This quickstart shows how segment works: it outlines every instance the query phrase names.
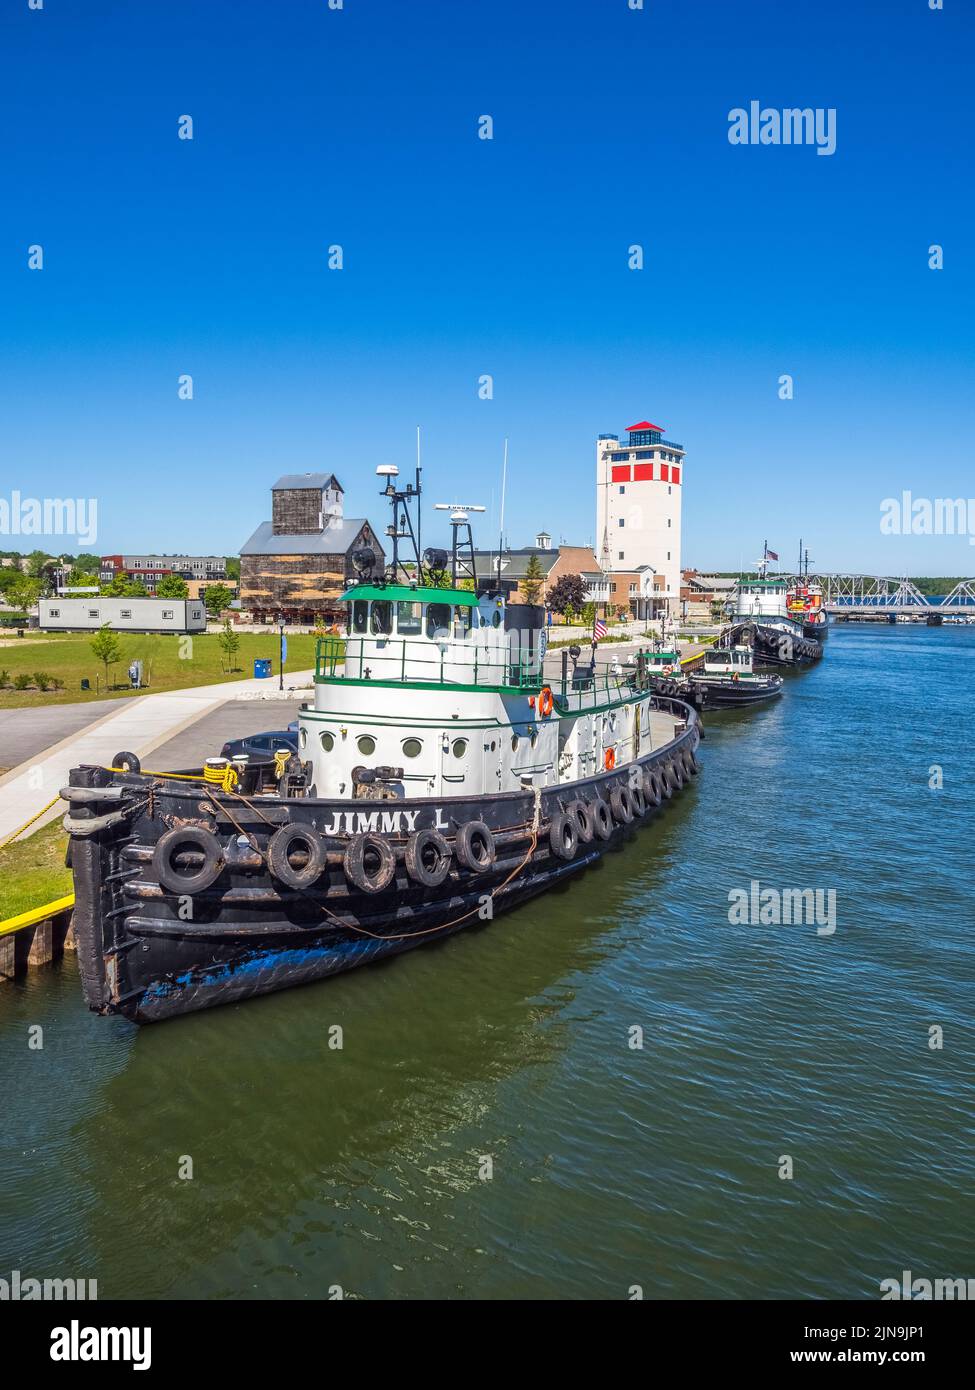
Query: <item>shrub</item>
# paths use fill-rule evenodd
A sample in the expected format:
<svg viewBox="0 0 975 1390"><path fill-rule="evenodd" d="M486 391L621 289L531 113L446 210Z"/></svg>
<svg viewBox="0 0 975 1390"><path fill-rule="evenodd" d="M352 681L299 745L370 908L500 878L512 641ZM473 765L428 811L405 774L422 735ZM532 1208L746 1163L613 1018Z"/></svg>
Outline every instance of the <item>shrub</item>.
<svg viewBox="0 0 975 1390"><path fill-rule="evenodd" d="M9 671L4 669L5 670L0 670L0 688L6 688L10 683L10 675Z"/></svg>
<svg viewBox="0 0 975 1390"><path fill-rule="evenodd" d="M34 684L42 692L46 692L50 689L51 683L51 677L43 672L34 672L33 677Z"/></svg>
<svg viewBox="0 0 975 1390"><path fill-rule="evenodd" d="M15 690L20 691L25 691L31 687L32 681L32 677L26 673L19 673L14 679L13 685Z"/></svg>

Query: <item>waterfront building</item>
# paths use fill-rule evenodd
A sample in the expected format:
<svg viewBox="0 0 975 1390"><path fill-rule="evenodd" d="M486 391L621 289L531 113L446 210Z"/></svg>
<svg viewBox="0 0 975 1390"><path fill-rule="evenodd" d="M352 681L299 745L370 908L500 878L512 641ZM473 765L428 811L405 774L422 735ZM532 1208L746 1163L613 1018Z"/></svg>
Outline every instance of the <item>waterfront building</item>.
<svg viewBox="0 0 975 1390"><path fill-rule="evenodd" d="M258 621L275 622L282 614L289 623L310 624L320 617L328 620L345 615L339 597L357 577L351 558L356 551L372 550L377 574L385 563L385 551L368 519L344 517L343 488L333 473L307 473L283 476L272 486L272 518L260 524L241 550L240 607Z"/></svg>
<svg viewBox="0 0 975 1390"><path fill-rule="evenodd" d="M117 578L122 577L142 583L149 595L154 595L160 581L172 574L187 582L189 599L201 599L208 585L219 583L235 589L234 583L228 580L225 556L203 556L147 554L115 554L102 556L99 577L101 583L108 583Z"/></svg>
<svg viewBox="0 0 975 1390"><path fill-rule="evenodd" d="M596 442L597 538L600 568L612 577L616 572L638 576L647 566L663 583L653 583L637 597L646 610L642 617L679 616L680 606L681 552L681 505L685 451L683 446L663 437L663 427L644 419L621 432L600 434Z"/></svg>

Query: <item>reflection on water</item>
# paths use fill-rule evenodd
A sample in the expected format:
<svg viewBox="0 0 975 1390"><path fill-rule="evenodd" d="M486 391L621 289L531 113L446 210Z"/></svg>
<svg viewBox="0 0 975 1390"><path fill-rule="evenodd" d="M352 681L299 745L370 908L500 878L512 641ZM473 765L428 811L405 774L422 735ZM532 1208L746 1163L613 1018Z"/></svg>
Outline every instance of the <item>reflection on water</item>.
<svg viewBox="0 0 975 1390"><path fill-rule="evenodd" d="M4 1079L0 1269L97 1277L101 1296L326 1297L332 1285L360 1297L624 1297L634 1282L649 1296L875 1297L879 1281L907 1267L934 1276L972 1271L971 914L960 846L971 841L971 751L961 733L972 715L964 671L975 647L975 630L848 629L834 631L824 663L792 681L775 706L709 720L702 778L665 815L580 881L478 931L318 985L140 1030L83 1012L73 965L32 975L0 994L0 1074ZM839 925L831 939L803 927L730 927L727 893L752 881L836 889ZM44 1052L27 1051L26 1028L45 1026ZM945 791L928 790L928 766L945 765ZM945 1048L928 1048L929 1025L945 1028ZM796 1164L792 1182L777 1177L782 1154ZM921 665L931 680L925 692L911 674Z"/></svg>

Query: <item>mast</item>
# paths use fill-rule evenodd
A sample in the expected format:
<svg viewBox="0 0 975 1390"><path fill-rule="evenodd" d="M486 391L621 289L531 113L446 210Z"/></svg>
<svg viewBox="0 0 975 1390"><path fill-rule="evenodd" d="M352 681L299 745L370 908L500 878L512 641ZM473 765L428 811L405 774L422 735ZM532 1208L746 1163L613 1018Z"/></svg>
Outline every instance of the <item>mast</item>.
<svg viewBox="0 0 975 1390"><path fill-rule="evenodd" d="M497 577L498 593L501 589L502 552L504 528L504 518L508 453L508 439L505 437L504 444L503 467L500 513L499 541L497 563Z"/></svg>

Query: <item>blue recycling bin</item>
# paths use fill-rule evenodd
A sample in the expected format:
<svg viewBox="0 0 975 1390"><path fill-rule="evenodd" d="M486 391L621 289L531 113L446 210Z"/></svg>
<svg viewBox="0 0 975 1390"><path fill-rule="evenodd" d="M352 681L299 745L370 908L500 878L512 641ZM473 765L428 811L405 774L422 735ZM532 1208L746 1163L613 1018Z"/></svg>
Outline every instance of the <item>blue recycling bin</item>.
<svg viewBox="0 0 975 1390"><path fill-rule="evenodd" d="M260 658L254 660L254 678L270 678L272 674L272 660Z"/></svg>

